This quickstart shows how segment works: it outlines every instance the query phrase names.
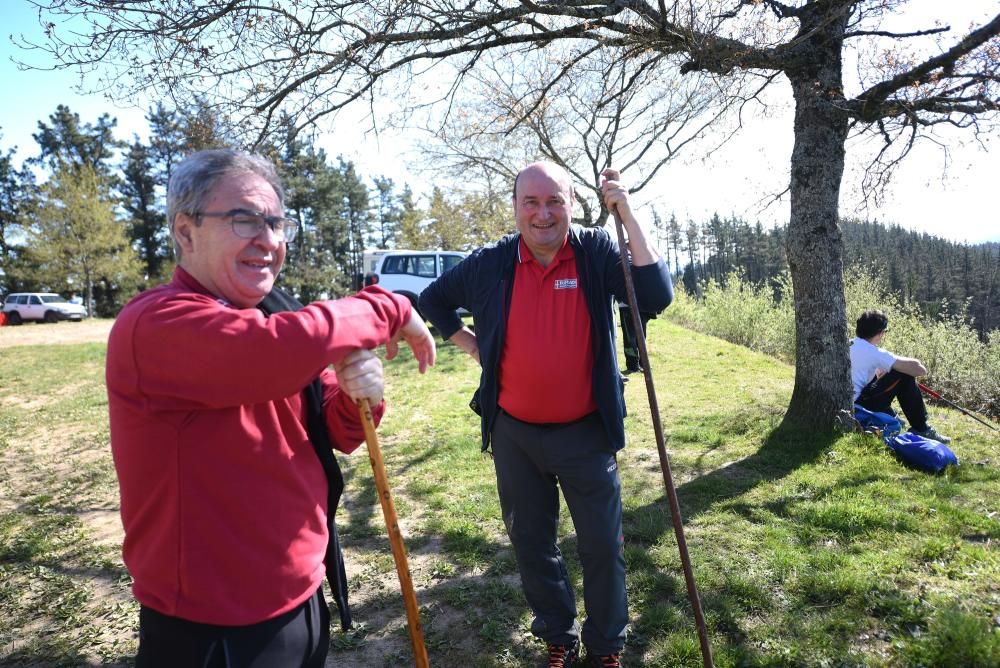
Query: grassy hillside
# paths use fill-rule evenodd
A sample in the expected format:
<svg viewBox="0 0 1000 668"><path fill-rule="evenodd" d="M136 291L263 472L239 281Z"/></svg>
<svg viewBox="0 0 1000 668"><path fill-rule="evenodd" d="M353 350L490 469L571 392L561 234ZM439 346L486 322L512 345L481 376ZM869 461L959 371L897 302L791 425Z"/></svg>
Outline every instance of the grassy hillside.
<svg viewBox="0 0 1000 668"><path fill-rule="evenodd" d="M933 408L935 426L956 437L953 447L963 463L940 477L905 469L876 439L860 436L783 433L776 429L792 383L793 368L741 347L660 320L650 322L650 347L661 409L692 558L719 666L1000 666L1000 514L1000 445L984 428L959 414ZM0 366L0 665L124 665L134 650L135 608L118 552L117 495L108 447L102 344L7 349ZM479 453L478 422L467 406L479 373L470 360L445 344L437 367L419 377L409 357L388 364L390 410L379 431L422 610L432 666L530 666L542 659L542 646L527 633L529 619L499 513L491 462ZM641 376L627 384L629 446L619 456L626 505L625 528L632 624L625 660L628 666L701 666L701 661L665 499ZM334 634L330 665L384 666L410 663L403 610L364 447L342 460L348 485L339 517L345 543L357 629ZM583 600L571 524L565 516L561 545Z"/></svg>

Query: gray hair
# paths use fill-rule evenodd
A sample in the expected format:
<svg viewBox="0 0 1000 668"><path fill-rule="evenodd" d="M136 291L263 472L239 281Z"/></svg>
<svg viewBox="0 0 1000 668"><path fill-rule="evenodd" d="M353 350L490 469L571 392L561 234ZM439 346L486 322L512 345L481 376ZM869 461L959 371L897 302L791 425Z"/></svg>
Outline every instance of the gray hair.
<svg viewBox="0 0 1000 668"><path fill-rule="evenodd" d="M180 213L191 215L200 210L218 181L225 176L243 174L252 174L260 177L270 184L283 207L284 190L273 164L262 156L233 149L210 149L196 152L187 157L173 169L167 191L167 218L176 256L179 261L182 254L174 233L176 216ZM200 224L196 218L195 225Z"/></svg>

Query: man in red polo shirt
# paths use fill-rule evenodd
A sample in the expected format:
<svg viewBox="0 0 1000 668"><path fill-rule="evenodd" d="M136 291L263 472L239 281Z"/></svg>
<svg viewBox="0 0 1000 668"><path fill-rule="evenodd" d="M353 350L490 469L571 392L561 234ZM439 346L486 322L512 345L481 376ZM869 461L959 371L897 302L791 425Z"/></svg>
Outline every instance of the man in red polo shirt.
<svg viewBox="0 0 1000 668"><path fill-rule="evenodd" d="M615 453L624 445L624 404L615 348L612 296L625 302L625 283L618 246L604 229L570 226L574 197L569 173L553 163L541 162L526 166L515 179L513 206L518 232L477 251L425 289L420 298L420 309L446 337L483 365L478 395L484 450L492 445L499 495L505 524L517 557L524 593L533 612L532 632L547 643L550 667L570 666L582 640L591 666L619 667L628 619L620 489ZM632 275L640 308L655 313L666 307L673 297L667 268L636 220L615 169L604 170L602 188L607 207L618 209L628 233ZM587 619L580 630L572 585L556 542L560 487L573 518L583 573ZM456 311L461 306L473 313L475 332L464 326Z"/></svg>

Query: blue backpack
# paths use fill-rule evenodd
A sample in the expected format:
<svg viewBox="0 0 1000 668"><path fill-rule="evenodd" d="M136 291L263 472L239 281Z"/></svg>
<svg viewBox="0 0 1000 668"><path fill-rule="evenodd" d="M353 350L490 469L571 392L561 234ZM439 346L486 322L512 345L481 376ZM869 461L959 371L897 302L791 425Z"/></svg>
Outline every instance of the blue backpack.
<svg viewBox="0 0 1000 668"><path fill-rule="evenodd" d="M854 408L855 418L866 432L877 430L881 436L887 440L891 437L895 436L902 431L902 423L895 415L884 413L870 411L855 403Z"/></svg>
<svg viewBox="0 0 1000 668"><path fill-rule="evenodd" d="M866 432L877 432L893 452L906 464L920 470L939 474L947 465L958 465L958 458L945 444L918 435L911 432L903 432L902 422L892 414L870 411L856 404L854 406L855 417Z"/></svg>
<svg viewBox="0 0 1000 668"><path fill-rule="evenodd" d="M910 432L905 432L884 440L888 446L903 462L917 469L937 473L941 472L947 465L958 465L958 460L955 454L943 443Z"/></svg>

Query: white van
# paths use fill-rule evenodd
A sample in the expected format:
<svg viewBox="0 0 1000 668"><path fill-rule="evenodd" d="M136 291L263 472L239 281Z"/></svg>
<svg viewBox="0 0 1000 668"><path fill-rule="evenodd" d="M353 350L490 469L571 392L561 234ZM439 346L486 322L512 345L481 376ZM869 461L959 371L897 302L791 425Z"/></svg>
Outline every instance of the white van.
<svg viewBox="0 0 1000 668"><path fill-rule="evenodd" d="M434 280L463 260L468 253L457 251L425 251L395 249L367 251L363 255L364 285L376 284L385 289L408 297L415 309L420 293Z"/></svg>

